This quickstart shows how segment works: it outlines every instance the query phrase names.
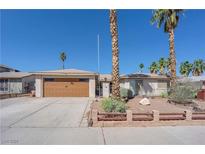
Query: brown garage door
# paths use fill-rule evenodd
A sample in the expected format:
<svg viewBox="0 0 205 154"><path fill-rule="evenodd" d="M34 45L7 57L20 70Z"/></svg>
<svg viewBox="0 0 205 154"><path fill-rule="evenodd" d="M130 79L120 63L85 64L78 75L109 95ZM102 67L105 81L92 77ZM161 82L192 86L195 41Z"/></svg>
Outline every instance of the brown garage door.
<svg viewBox="0 0 205 154"><path fill-rule="evenodd" d="M44 97L88 97L89 95L89 80L87 79L80 79L74 78L76 79L68 78L47 78L45 79L44 80Z"/></svg>

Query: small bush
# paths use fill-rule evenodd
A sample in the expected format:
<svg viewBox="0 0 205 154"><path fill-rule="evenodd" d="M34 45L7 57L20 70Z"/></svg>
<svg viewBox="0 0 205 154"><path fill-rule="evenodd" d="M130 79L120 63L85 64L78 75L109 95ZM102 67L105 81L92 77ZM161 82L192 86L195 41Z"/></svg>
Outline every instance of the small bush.
<svg viewBox="0 0 205 154"><path fill-rule="evenodd" d="M171 93L169 97L171 100L177 103L181 103L183 104L187 103L191 103L192 101L193 98L194 100L196 91L192 86L188 85L178 85L174 87L171 91Z"/></svg>
<svg viewBox="0 0 205 154"><path fill-rule="evenodd" d="M126 107L125 102L122 101L114 98L107 98L105 99L104 99L101 101L103 109L107 112L124 112L126 111Z"/></svg>
<svg viewBox="0 0 205 154"><path fill-rule="evenodd" d="M159 95L163 98L167 98L168 97L168 93L164 92L163 92Z"/></svg>
<svg viewBox="0 0 205 154"><path fill-rule="evenodd" d="M124 88L120 88L120 94L121 98L126 98L129 99L127 98L132 98L132 91L129 89Z"/></svg>
<svg viewBox="0 0 205 154"><path fill-rule="evenodd" d="M124 88L120 88L120 95L123 99L124 98L128 97L128 89Z"/></svg>
<svg viewBox="0 0 205 154"><path fill-rule="evenodd" d="M112 112L114 109L113 102L111 98L107 98L105 99L104 99L101 101L103 109L107 112Z"/></svg>

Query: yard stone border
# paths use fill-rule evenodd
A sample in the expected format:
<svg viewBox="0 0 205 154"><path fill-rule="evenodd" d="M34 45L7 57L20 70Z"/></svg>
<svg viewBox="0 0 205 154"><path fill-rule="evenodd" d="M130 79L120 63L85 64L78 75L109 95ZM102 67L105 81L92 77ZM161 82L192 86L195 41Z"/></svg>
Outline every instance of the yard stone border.
<svg viewBox="0 0 205 154"><path fill-rule="evenodd" d="M152 112L152 116L153 116L152 120L147 121L145 120L133 120L133 116L136 116L138 113L137 114L132 112L132 110L126 110L126 120L122 121L113 121L105 120L107 121L101 120L99 120L99 114L98 110L94 109L90 111L89 119L89 123L93 123L89 126L96 127L139 127L158 126L168 126L187 125L205 125L205 112L201 113L193 113L189 110L184 111L184 113L169 113L171 114L167 113L164 114L172 117L170 118L171 119L177 119L177 116L184 116L183 120L179 119L181 120L160 120L160 118L163 113L158 112L160 111L154 110ZM195 119L192 119L192 115L196 115L195 116L199 115L199 118ZM113 113L108 113L108 115L112 114ZM144 113L145 116L146 114L149 115L147 113ZM141 114L142 116L143 114L143 113ZM174 117L175 115L175 118L172 118ZM102 113L105 114L107 113Z"/></svg>

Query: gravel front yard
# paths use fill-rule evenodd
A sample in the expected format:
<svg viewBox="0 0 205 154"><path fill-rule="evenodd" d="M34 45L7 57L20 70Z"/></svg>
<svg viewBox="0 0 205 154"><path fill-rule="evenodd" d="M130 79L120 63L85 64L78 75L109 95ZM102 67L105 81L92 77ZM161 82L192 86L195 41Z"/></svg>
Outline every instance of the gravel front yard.
<svg viewBox="0 0 205 154"><path fill-rule="evenodd" d="M142 98L143 97L136 97L132 99L130 99L127 103L127 105L128 109L138 113L151 112L153 110L159 110L157 111L165 113L180 112L184 112L186 110L192 110L192 107L188 106L181 105L177 105L169 103L168 103L166 98L150 98L149 100L151 104L152 105L143 106L145 105L140 105L139 102ZM92 103L91 107L92 109L96 109L101 112L104 112L101 106L101 104L99 100L98 102L96 102ZM196 102L200 105L200 107L205 109L205 102L201 101Z"/></svg>

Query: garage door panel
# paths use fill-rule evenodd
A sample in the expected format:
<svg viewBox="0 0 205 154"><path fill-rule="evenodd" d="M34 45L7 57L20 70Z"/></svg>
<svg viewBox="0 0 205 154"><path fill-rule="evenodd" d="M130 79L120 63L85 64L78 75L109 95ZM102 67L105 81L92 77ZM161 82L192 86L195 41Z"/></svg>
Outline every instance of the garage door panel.
<svg viewBox="0 0 205 154"><path fill-rule="evenodd" d="M54 79L54 81L44 81L44 96L47 97L88 97L89 95L89 83L88 81L84 82L80 82L79 79L72 80L70 81L72 82L67 82L71 80L68 79Z"/></svg>

